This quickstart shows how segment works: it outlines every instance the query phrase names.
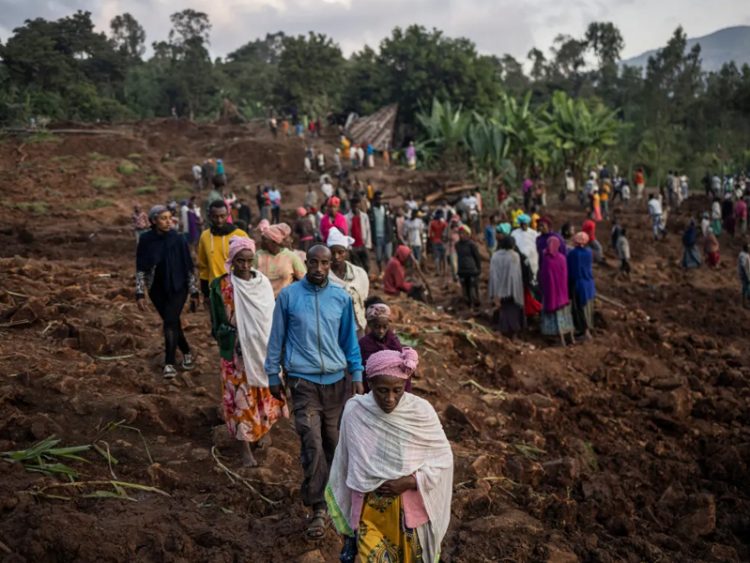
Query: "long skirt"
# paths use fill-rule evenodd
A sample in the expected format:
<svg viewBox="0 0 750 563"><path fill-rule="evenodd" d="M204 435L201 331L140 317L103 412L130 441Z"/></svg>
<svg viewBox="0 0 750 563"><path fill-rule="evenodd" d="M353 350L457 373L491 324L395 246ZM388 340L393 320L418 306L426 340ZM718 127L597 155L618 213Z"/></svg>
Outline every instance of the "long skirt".
<svg viewBox="0 0 750 563"><path fill-rule="evenodd" d="M422 552L416 531L405 527L400 496L381 496L373 492L366 495L361 515L358 532L358 552L361 562L371 562L384 563L388 562L415 563L422 561Z"/></svg>
<svg viewBox="0 0 750 563"><path fill-rule="evenodd" d="M572 302L572 315L576 333L581 334L594 328L594 299L591 299L582 305L574 294Z"/></svg>
<svg viewBox="0 0 750 563"><path fill-rule="evenodd" d="M271 428L276 421L282 417L288 418L289 414L287 404L276 399L271 395L269 388L248 386L243 360L235 355L233 362L221 359L221 375L223 387L223 409L225 421L229 432L235 439L253 443L259 441Z"/></svg>
<svg viewBox="0 0 750 563"><path fill-rule="evenodd" d="M698 268L701 265L702 261L700 254L696 246L694 244L693 246L684 248L682 263L682 267L688 269Z"/></svg>
<svg viewBox="0 0 750 563"><path fill-rule="evenodd" d="M551 313L542 311L541 316L541 333L546 336L560 336L561 334L572 333L574 329L570 303L569 304Z"/></svg>
<svg viewBox="0 0 750 563"><path fill-rule="evenodd" d="M511 298L502 298L500 307L495 313L496 327L502 334L508 336L518 334L525 326L525 320L524 309L520 306Z"/></svg>
<svg viewBox="0 0 750 563"><path fill-rule="evenodd" d="M720 252L706 252L706 262L709 267L717 267L720 262Z"/></svg>

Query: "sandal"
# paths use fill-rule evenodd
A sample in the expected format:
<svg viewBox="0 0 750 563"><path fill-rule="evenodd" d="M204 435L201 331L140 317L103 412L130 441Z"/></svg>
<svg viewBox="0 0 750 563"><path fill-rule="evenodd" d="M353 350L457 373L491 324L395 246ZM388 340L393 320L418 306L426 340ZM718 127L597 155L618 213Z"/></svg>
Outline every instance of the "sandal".
<svg viewBox="0 0 750 563"><path fill-rule="evenodd" d="M319 539L324 536L328 525L328 517L327 510L323 509L315 510L305 533L308 539Z"/></svg>

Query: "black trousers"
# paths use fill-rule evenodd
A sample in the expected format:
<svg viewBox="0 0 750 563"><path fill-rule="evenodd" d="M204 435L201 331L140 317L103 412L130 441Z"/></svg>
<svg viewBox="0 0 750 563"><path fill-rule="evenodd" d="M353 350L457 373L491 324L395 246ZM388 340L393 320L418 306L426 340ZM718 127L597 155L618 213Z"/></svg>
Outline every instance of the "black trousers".
<svg viewBox="0 0 750 563"><path fill-rule="evenodd" d="M163 328L165 344L165 364L173 366L176 362L176 350L178 346L183 355L191 352L183 332L181 324L180 316L186 302L188 293L187 287L178 292L169 292L155 283L149 291L149 295L163 322Z"/></svg>
<svg viewBox="0 0 750 563"><path fill-rule="evenodd" d="M304 505L316 508L325 506L324 492L328 481L330 468L339 437L339 424L344 405L348 397L346 377L330 385L316 384L301 378L290 377L289 386L291 390L295 428L301 440L301 460L304 476L301 490L301 494Z"/></svg>
<svg viewBox="0 0 750 563"><path fill-rule="evenodd" d="M369 274L370 266L369 254L366 247L362 246L363 247L351 248L350 251L350 255L352 263L362 268Z"/></svg>
<svg viewBox="0 0 750 563"><path fill-rule="evenodd" d="M460 281L463 290L464 298L469 306L480 304L479 293L479 275L459 275Z"/></svg>

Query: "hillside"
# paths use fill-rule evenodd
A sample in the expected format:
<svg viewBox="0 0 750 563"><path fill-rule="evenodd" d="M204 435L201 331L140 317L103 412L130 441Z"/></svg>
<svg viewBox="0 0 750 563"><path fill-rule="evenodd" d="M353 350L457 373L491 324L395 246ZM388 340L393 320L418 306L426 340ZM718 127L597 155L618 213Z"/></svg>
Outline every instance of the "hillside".
<svg viewBox="0 0 750 563"><path fill-rule="evenodd" d="M719 70L724 63L734 61L738 68L745 64L750 64L750 26L735 26L721 29L708 35L696 38L687 38L687 52L698 42L701 47L702 69L707 72ZM645 68L649 57L657 53L660 49L653 49L621 62L622 65L634 66Z"/></svg>
<svg viewBox="0 0 750 563"><path fill-rule="evenodd" d="M190 165L207 156L223 156L233 189L250 200L256 184L271 178L280 181L287 221L304 196L303 145L298 139L272 139L266 128L153 120L87 135L6 137L0 147L0 452L24 449L54 434L65 446L96 443L105 454L83 453L89 463L69 461L79 473L77 485L0 460L0 560L9 562L118 561L335 563L341 544L331 529L319 543L304 540L306 513L299 498L299 443L291 422L283 420L271 431L272 442L258 452L262 467L245 470L220 418L219 358L205 311L184 314L185 332L197 356L195 370L169 383L160 378L161 326L153 307L142 313L135 305L132 279L134 243L128 217L133 203L144 205L190 195ZM695 561L732 562L750 561L750 361L746 351L750 312L739 308L735 261L741 242L722 235L722 268L684 273L679 266L680 231L688 216L705 208L703 196L694 195L671 219L668 239L654 245L643 208L634 204L622 212L634 255L632 280L615 278L614 257L595 270L598 293L595 339L572 347L549 346L534 328L513 342L492 331L488 313L462 312L458 288L427 272L437 306L390 298L400 338L419 349L421 364L413 389L435 406L452 443L456 466L451 524L443 546L444 563L500 561L583 562ZM393 202L407 187L423 197L441 178L435 173L377 168L368 174ZM583 215L577 204L555 202L550 210L554 223L581 222ZM336 135L333 131L316 145L331 155ZM597 228L606 247L609 222ZM373 281L371 293L381 294L379 281Z"/></svg>

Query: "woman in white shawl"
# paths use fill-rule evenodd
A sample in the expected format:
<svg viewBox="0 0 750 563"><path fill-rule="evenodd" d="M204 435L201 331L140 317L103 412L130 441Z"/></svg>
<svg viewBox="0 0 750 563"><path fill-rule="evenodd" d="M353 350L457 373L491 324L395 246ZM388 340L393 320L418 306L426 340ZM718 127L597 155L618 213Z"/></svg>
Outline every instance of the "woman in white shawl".
<svg viewBox="0 0 750 563"><path fill-rule="evenodd" d="M386 350L375 353L368 360L366 368L371 393L354 397L347 402L342 417L339 441L332 465L326 495L329 511L338 531L347 537L340 561L353 561L358 554L361 561L379 561L436 563L440 556L440 546L450 521L453 472L453 457L451 449L435 410L426 400L404 391L404 383L417 367L417 353L408 347L400 351Z"/></svg>
<svg viewBox="0 0 750 563"><path fill-rule="evenodd" d="M491 257L488 293L491 304L498 308L496 314L496 322L499 330L504 335L512 338L523 329L525 325L523 280L520 255L513 250L513 239L507 236L499 240L499 249Z"/></svg>
<svg viewBox="0 0 750 563"><path fill-rule="evenodd" d="M228 273L213 281L210 288L212 334L219 344L224 416L230 434L240 442L243 462L247 466L257 466L249 444L258 442L279 418L288 416L288 409L285 403L274 398L270 393L267 376L263 367L275 303L272 286L268 278L252 267L255 254L255 244L253 239L234 237L230 239L226 268Z"/></svg>
<svg viewBox="0 0 750 563"><path fill-rule="evenodd" d="M539 257L536 242L538 236L538 232L530 227L531 218L526 214L522 214L517 219L520 227L512 231L511 235L515 241L518 249L527 259L531 268L534 280L536 280L539 267Z"/></svg>

